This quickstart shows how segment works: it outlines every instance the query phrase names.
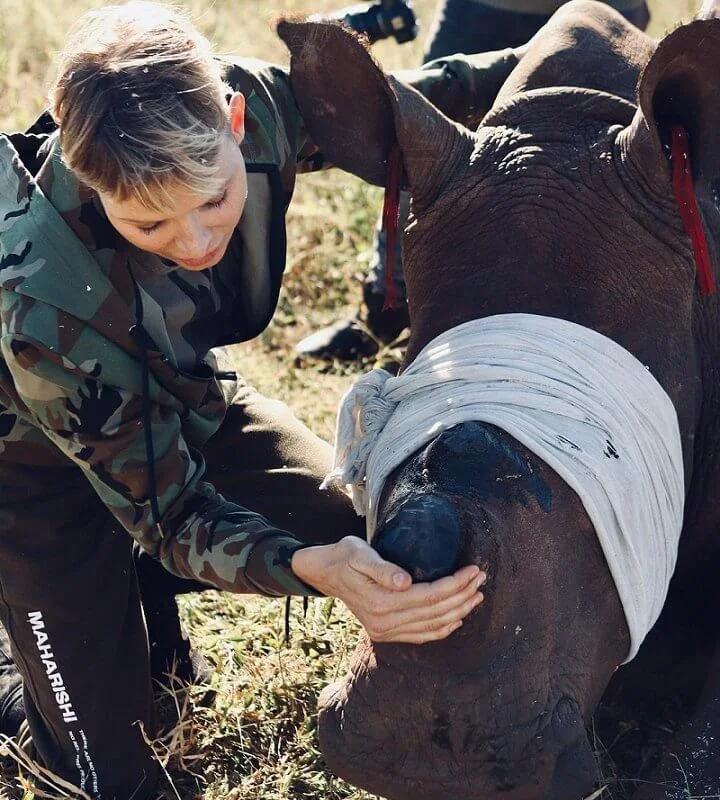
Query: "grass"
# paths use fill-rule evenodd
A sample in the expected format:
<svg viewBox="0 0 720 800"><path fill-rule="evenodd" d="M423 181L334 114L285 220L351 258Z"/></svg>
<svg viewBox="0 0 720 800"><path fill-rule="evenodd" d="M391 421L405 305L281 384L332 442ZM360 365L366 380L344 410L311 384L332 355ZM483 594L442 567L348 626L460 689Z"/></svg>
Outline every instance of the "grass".
<svg viewBox="0 0 720 800"><path fill-rule="evenodd" d="M307 617L302 616L299 600L293 603L290 646L284 646L283 603L210 592L182 599L182 613L194 642L213 665L214 703L206 709L170 686L163 699L168 721L166 733L153 746L167 773L166 796L210 800L278 800L285 798L370 800L370 796L332 777L324 768L315 733L315 697L322 687L343 673L357 635L357 627L342 608L331 601L311 601ZM242 374L264 392L286 401L305 422L321 436L331 439L336 402L354 375L367 366L296 364L291 349L303 335L343 315L352 315L360 302L360 284L371 254L373 233L381 192L339 172L300 177L288 220L288 269L275 321L256 341L237 349ZM53 57L72 22L85 10L103 4L98 0L1 0L0 27L0 131L23 128L45 107L44 91ZM285 62L284 48L271 30L270 21L279 12L328 11L341 3L325 0L185 0L199 27L216 43L219 50ZM700 0L651 0L652 33L659 34L696 10ZM374 51L386 68L416 65L421 57L422 41L407 46L380 43ZM427 31L434 6L433 0L415 0L415 10ZM6 762L6 780L11 796L19 796L13 764ZM611 798L612 786L599 797Z"/></svg>

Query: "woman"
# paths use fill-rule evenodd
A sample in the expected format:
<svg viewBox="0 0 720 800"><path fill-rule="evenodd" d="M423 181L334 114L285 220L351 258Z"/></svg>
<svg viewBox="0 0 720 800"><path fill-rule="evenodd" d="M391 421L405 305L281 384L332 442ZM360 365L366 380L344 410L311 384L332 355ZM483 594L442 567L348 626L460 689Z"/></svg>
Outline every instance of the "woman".
<svg viewBox="0 0 720 800"><path fill-rule="evenodd" d="M175 658L190 679L193 666L177 620L174 594L208 587L274 596L323 594L340 597L376 639L419 643L448 636L483 598L477 589L485 576L472 566L433 584L412 586L409 574L380 558L360 537L361 528L344 494L317 490L330 464L330 450L280 404L258 395L229 369L221 345L257 336L273 315L284 264L284 218L297 167L319 162L303 131L285 73L260 62L221 62L186 20L160 5L137 2L93 12L79 22L67 43L51 93L52 118L43 117L29 134L0 137L0 287L2 330L0 372L0 611L16 667L6 663L0 709L4 731L12 734L24 712L38 758L52 771L96 797L152 797L158 770L136 721L152 732L151 674L158 677ZM16 670L22 674L24 706Z"/></svg>

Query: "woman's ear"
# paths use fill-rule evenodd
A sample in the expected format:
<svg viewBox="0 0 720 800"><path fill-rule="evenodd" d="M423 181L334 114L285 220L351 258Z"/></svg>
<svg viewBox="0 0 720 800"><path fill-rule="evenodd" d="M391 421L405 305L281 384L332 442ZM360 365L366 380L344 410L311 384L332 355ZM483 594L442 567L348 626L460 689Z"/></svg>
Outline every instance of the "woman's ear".
<svg viewBox="0 0 720 800"><path fill-rule="evenodd" d="M239 92L234 92L230 99L229 106L231 131L238 145L243 141L245 133L245 112L246 104L244 95Z"/></svg>

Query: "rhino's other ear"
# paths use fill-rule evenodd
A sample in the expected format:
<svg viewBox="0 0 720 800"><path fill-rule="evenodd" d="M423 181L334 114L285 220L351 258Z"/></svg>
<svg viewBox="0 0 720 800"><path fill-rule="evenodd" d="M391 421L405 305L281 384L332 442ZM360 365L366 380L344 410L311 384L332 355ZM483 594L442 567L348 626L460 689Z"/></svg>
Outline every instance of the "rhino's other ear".
<svg viewBox="0 0 720 800"><path fill-rule="evenodd" d="M444 116L417 91L384 74L360 38L338 22L281 19L276 30L291 52L290 78L296 101L312 139L331 163L376 185L385 184L388 154L396 140L400 145L409 186L415 202L431 201L449 175L450 167L458 158L458 144L466 142L470 134Z"/></svg>
<svg viewBox="0 0 720 800"><path fill-rule="evenodd" d="M717 215L714 197L720 172L720 38L720 19L695 20L675 30L660 42L641 75L638 87L638 111L628 132L630 139L629 151L656 190L664 192L671 177L671 166L668 159L672 125L683 125L688 135L693 176L698 203L707 223L709 214Z"/></svg>

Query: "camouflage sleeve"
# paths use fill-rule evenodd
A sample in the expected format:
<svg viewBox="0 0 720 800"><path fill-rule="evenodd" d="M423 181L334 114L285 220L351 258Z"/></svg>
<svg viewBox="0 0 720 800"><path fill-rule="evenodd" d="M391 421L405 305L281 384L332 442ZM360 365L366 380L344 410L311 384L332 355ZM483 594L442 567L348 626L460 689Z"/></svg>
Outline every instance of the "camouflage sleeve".
<svg viewBox="0 0 720 800"><path fill-rule="evenodd" d="M233 57L224 59L224 72L226 81L231 88L244 94L247 102L246 127L252 133L256 133L256 125L263 129L264 136L255 136L253 141L269 143L272 153L253 152L250 140L246 144L246 155L256 161L267 160L268 155L278 163L284 184L291 187L296 174L317 171L328 166L316 145L312 142L296 103L292 90L288 71L282 67L256 59Z"/></svg>
<svg viewBox="0 0 720 800"><path fill-rule="evenodd" d="M508 49L471 55L458 54L434 60L415 70L400 70L390 73L397 79L412 86L419 91L449 118L475 130L485 115L490 110L501 87L519 61L520 50Z"/></svg>
<svg viewBox="0 0 720 800"><path fill-rule="evenodd" d="M69 458L80 467L103 502L123 526L145 549L159 557L170 572L228 591L258 593L271 596L318 594L295 576L290 569L290 557L303 544L256 513L225 500L209 483L203 481L204 463L201 454L186 443L182 435L178 410L156 402L150 408L150 429L154 450L160 520L155 524L150 497L142 396L102 382L95 359L89 365L77 365L33 339L9 334L2 339L2 352L20 397L38 428Z"/></svg>
<svg viewBox="0 0 720 800"><path fill-rule="evenodd" d="M286 130L291 133L291 145L294 149L296 174L304 174L325 169L332 166L324 157L319 148L312 140L298 108L292 91L289 73L281 67L273 66L270 71L272 76L272 89L278 103Z"/></svg>

